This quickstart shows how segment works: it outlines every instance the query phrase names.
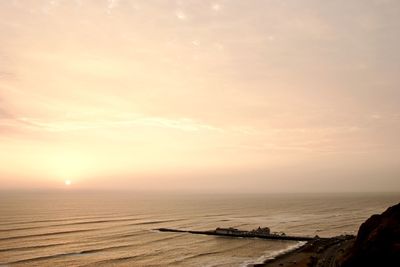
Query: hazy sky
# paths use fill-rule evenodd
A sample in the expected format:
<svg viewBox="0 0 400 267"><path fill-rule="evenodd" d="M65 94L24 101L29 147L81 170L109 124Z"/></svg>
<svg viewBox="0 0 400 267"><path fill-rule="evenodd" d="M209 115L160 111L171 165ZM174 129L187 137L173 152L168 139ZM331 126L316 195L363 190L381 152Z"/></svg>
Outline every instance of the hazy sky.
<svg viewBox="0 0 400 267"><path fill-rule="evenodd" d="M400 191L400 0L223 0L219 1L195 0L108 0L10 0L0 2L0 188L62 188L66 179L71 181L70 189L98 189L169 190L217 192L346 191Z"/></svg>

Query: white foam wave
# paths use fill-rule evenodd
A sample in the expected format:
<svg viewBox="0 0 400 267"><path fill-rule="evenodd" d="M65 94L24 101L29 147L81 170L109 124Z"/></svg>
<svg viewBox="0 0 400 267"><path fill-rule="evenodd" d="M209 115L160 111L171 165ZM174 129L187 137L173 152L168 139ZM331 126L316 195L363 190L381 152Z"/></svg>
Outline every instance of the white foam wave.
<svg viewBox="0 0 400 267"><path fill-rule="evenodd" d="M244 262L239 266L242 267L247 267L252 266L255 264L261 264L268 260L272 260L281 255L286 254L295 250L303 246L308 242L305 241L299 241L299 242L284 249L278 250L273 252L266 255L263 255L258 258L254 260L249 260Z"/></svg>

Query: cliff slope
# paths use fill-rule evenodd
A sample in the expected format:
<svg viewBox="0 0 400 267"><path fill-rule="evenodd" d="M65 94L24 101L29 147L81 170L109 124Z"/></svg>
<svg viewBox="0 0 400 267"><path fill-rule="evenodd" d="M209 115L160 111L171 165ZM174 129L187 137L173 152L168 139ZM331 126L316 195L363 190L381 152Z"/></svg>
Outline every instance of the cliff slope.
<svg viewBox="0 0 400 267"><path fill-rule="evenodd" d="M400 266L400 203L389 208L383 213L380 215L373 215L365 222L360 227L354 245L349 251L343 262L342 267L356 267L360 266L367 267L378 267L382 266L389 267L396 267Z"/></svg>

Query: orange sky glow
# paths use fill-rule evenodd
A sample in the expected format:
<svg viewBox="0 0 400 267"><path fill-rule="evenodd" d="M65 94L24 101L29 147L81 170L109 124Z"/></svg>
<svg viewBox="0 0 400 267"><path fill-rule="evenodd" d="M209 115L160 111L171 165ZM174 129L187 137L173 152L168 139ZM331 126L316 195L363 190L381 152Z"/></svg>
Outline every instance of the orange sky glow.
<svg viewBox="0 0 400 267"><path fill-rule="evenodd" d="M112 189L221 192L400 191L400 157L400 52L400 2L395 0L306 1L282 0L248 1L230 0L201 1L123 0L118 1L72 0L47 0L33 1L12 0L0 2L0 189L27 188Z"/></svg>

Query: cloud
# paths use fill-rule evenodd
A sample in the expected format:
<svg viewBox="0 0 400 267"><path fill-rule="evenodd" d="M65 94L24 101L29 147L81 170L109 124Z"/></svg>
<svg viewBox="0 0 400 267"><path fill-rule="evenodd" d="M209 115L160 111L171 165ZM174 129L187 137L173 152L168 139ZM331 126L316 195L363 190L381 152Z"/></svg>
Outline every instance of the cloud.
<svg viewBox="0 0 400 267"><path fill-rule="evenodd" d="M3 137L15 134L16 133L20 132L21 128L21 126L19 122L15 120L15 119L13 115L10 111L5 108L1 106L2 104L1 98L0 97L0 131L1 135L0 137Z"/></svg>
<svg viewBox="0 0 400 267"><path fill-rule="evenodd" d="M8 119L12 118L11 112L5 107L3 98L0 95L0 120L3 119Z"/></svg>
<svg viewBox="0 0 400 267"><path fill-rule="evenodd" d="M11 79L15 78L15 74L14 74L11 72L0 71L0 80L4 80Z"/></svg>
<svg viewBox="0 0 400 267"><path fill-rule="evenodd" d="M4 109L1 107L0 108L0 119L9 118L10 118L10 114Z"/></svg>
<svg viewBox="0 0 400 267"><path fill-rule="evenodd" d="M181 10L177 10L175 13L175 16L180 20L186 20L187 18L187 16L185 12Z"/></svg>
<svg viewBox="0 0 400 267"><path fill-rule="evenodd" d="M22 117L17 119L21 123L30 127L38 128L46 131L55 132L74 131L81 130L117 128L133 126L156 127L173 129L187 132L202 131L222 131L222 129L208 124L201 123L191 119L185 118L175 119L159 117L139 117L128 119L86 120L45 120L26 117Z"/></svg>
<svg viewBox="0 0 400 267"><path fill-rule="evenodd" d="M107 7L107 13L109 14L111 13L113 9L117 7L119 3L119 0L108 0Z"/></svg>
<svg viewBox="0 0 400 267"><path fill-rule="evenodd" d="M213 3L211 6L211 9L215 11L220 11L221 7L221 5L217 3Z"/></svg>
<svg viewBox="0 0 400 267"><path fill-rule="evenodd" d="M381 115L377 114L373 114L372 113L371 118L374 119L378 120L382 118Z"/></svg>
<svg viewBox="0 0 400 267"><path fill-rule="evenodd" d="M278 151L287 152L300 152L311 153L316 152L329 153L337 151L340 146L343 151L343 147L347 144L341 144L338 140L354 135L362 134L362 129L356 126L338 127L322 127L300 128L264 128L242 127L233 127L231 131L243 135L247 135L247 137L239 139L235 144L231 144L225 147L229 150L236 150L260 152Z"/></svg>

